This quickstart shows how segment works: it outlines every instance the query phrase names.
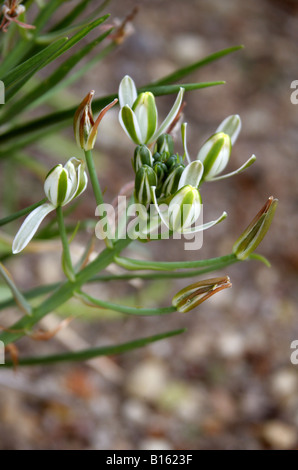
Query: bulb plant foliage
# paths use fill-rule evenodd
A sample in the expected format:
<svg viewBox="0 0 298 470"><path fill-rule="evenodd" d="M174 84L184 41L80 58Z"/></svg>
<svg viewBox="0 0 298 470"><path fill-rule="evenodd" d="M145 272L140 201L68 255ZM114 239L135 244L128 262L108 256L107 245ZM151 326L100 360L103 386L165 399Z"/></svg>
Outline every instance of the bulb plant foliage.
<svg viewBox="0 0 298 470"><path fill-rule="evenodd" d="M25 335L32 335L36 324L45 316L75 297L80 301L96 308L112 310L127 315L150 315L154 316L185 313L197 308L211 296L233 285L226 273L221 277L205 277L206 273L225 269L233 263L252 258L265 259L254 252L266 233L272 221L278 201L271 196L246 229L235 242L229 254L209 259L200 259L200 253L195 251L193 261L145 261L122 256L123 250L138 239L153 243L153 232L167 228L170 238L177 234L182 236L204 231L223 221L227 216L226 212L217 215L216 219L201 223L202 205L208 215L208 200L203 200L201 186L237 175L256 161L254 154L239 168L227 173L226 166L233 166L233 147L241 130L241 120L238 114L226 117L193 157L189 155L187 143L187 123L182 121L183 100L187 100L190 91L223 83L219 82L172 84L195 70L241 48L236 47L223 50L175 72L157 82L138 89L133 79L128 75L123 78L115 95L94 99L94 89L79 100L76 107L54 113L20 124L17 118L47 100L87 72L125 39L127 17L116 30L99 28L109 15L97 16L105 2L83 21L78 19L88 2L83 1L73 8L58 23L47 30L48 22L61 2L38 3L39 13L28 21L25 7L19 2L5 2L0 19L2 55L0 71L5 87L7 101L0 114L0 125L4 125L0 141L3 145L0 155L15 157L20 149L24 153L15 161L35 170L37 161L28 156L24 157L26 146L47 134L59 132L73 119L74 139L77 144L77 155L71 156L64 165L56 155L57 162L44 179L44 199L0 219L1 227L26 215L13 238L7 258L32 250L41 224L50 213L49 225L58 224L58 236L61 240L62 266L66 280L50 285L42 285L30 291L21 292L5 266L0 262L0 273L11 292L11 299L0 303L0 310L15 303L22 312L21 318L0 333L0 339L7 346ZM119 133L123 139L129 138L135 147L131 155L122 156L131 159L134 187L128 204L121 219L121 224L128 227L130 206L136 205L145 223L126 231L134 236L119 237L120 231L109 230L104 247L89 260L91 241L79 263L74 264L65 207L81 201L88 190L94 192L94 210L106 202L100 184L100 174L96 170L92 150L100 144L100 122L107 111L119 102ZM83 288L90 282L108 282L123 279L145 279L181 277L197 278L203 274L204 278L195 279L176 294L168 307L132 307L90 296ZM90 349L73 353L48 356L20 357L19 364L29 365L68 360L83 360L106 354L118 354L180 333L184 330L171 330L114 346ZM176 97L167 115L162 120L157 107L158 95L175 93ZM57 68L45 79L37 78L36 73L51 62ZM126 273L107 276L103 271L113 263L118 264ZM80 47L72 56L56 66L55 60L75 45ZM66 75L84 57L84 65L71 79ZM95 40L80 43L93 30L99 31ZM181 128L181 141L173 138L172 129ZM34 85L24 90L22 86L34 76ZM96 46L98 51L95 59L87 56ZM109 218L102 217L99 222L110 226ZM176 147L183 148L183 155L176 151ZM83 224L75 230L84 230ZM10 366L13 362L7 361L5 365ZM65 32L73 36L64 37ZM26 2L29 9L32 2ZM44 233L50 233L45 226ZM95 119L93 113L99 113ZM162 243L169 243L166 238Z"/></svg>

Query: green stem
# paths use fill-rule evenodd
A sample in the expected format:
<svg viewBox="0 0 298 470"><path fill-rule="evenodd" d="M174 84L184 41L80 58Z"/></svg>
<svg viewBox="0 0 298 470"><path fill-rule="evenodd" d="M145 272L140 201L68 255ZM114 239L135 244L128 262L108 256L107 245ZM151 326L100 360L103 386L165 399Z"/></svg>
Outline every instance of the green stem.
<svg viewBox="0 0 298 470"><path fill-rule="evenodd" d="M114 256L122 251L131 241L129 238L116 242L113 249L106 249L100 253L98 257L77 274L75 282L65 282L56 289L50 297L45 300L42 304L35 308L31 317L24 317L13 325L10 329L16 331L7 331L0 334L0 341L3 341L5 345L15 341L24 335L23 333L17 330L29 330L47 314L53 311L72 297L74 292L89 280L112 263Z"/></svg>
<svg viewBox="0 0 298 470"><path fill-rule="evenodd" d="M172 279L176 279L189 278L202 275L211 272L217 271L240 261L241 260L235 259L228 262L215 264L209 267L201 269L191 270L181 272L166 272L144 273L121 274L117 275L111 274L106 274L95 276L87 281L89 283L101 282L118 281L138 279L147 280ZM27 291L23 294L26 299L32 299L42 295L48 294L58 288L61 284L57 283L52 283L54 284L43 285ZM14 299L9 299L0 303L0 310L3 310L14 305Z"/></svg>
<svg viewBox="0 0 298 470"><path fill-rule="evenodd" d="M151 316L162 315L172 313L177 311L176 307L170 306L172 307L156 308L139 308L121 305L95 298L79 290L77 297L83 300L83 302L89 305L111 310L130 315L147 316Z"/></svg>
<svg viewBox="0 0 298 470"><path fill-rule="evenodd" d="M93 190L97 206L104 204L103 196L95 168L91 150L87 150L86 152L85 150L85 157L88 170ZM113 244L112 240L108 237L106 237L105 240L106 246L109 248L113 248Z"/></svg>
<svg viewBox="0 0 298 470"><path fill-rule="evenodd" d="M48 200L45 198L40 201L25 208L0 220L0 226L6 225L14 220L19 218L29 213L37 207L38 207L45 203Z"/></svg>
<svg viewBox="0 0 298 470"><path fill-rule="evenodd" d="M11 291L16 303L20 308L20 309L28 315L32 315L32 308L23 295L19 290L15 284L9 273L4 266L0 262L0 274L3 278Z"/></svg>
<svg viewBox="0 0 298 470"><path fill-rule="evenodd" d="M59 229L61 239L63 248L62 263L63 270L68 279L72 282L76 281L75 280L75 273L73 267L70 253L68 240L65 227L63 214L62 207L60 206L59 205L56 209L57 218Z"/></svg>
<svg viewBox="0 0 298 470"><path fill-rule="evenodd" d="M120 257L116 256L114 259L117 264L126 269L131 270L167 270L184 269L204 267L210 266L223 263L237 262L236 254L231 254L219 257L202 260L190 261L149 261L138 260L130 258Z"/></svg>

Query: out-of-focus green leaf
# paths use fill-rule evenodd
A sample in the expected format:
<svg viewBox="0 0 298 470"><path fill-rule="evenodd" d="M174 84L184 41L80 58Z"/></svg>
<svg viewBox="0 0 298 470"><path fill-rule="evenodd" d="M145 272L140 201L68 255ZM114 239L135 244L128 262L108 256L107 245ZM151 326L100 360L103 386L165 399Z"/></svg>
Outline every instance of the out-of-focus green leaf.
<svg viewBox="0 0 298 470"><path fill-rule="evenodd" d="M6 94L5 97L7 102L38 70L39 70L66 52L83 38L91 31L107 19L109 15L104 15L106 16L97 19L83 28L71 38L67 40L64 38L57 40L54 44L49 46L22 64L11 71L7 76L3 77L3 81L5 85ZM59 44L59 48L55 47L53 52L52 47Z"/></svg>
<svg viewBox="0 0 298 470"><path fill-rule="evenodd" d="M5 98L6 102L32 77L35 73L57 57L57 52L61 50L63 45L64 45L68 42L67 38L63 38L56 41L52 44L47 47L43 50L32 57L25 62L16 67L2 78L5 86Z"/></svg>
<svg viewBox="0 0 298 470"><path fill-rule="evenodd" d="M0 219L0 226L6 225L7 224L25 215L26 215L36 208L43 204L48 200L46 198L42 200L23 209L8 216L4 218Z"/></svg>
<svg viewBox="0 0 298 470"><path fill-rule="evenodd" d="M70 70L96 46L107 37L110 31L103 34L89 44L85 46L79 51L73 55L57 68L57 70L41 83L19 100L9 107L4 115L0 120L0 124L7 121L19 113L24 111L29 107L31 108L44 101L48 98L48 96L56 91L56 86L70 71Z"/></svg>
<svg viewBox="0 0 298 470"><path fill-rule="evenodd" d="M183 78L198 69L225 56L229 54L237 51L243 48L245 46L240 45L221 50L208 56L185 67L181 68L177 70L171 74L155 82L150 84L152 86L157 86L166 85L177 81Z"/></svg>
<svg viewBox="0 0 298 470"><path fill-rule="evenodd" d="M26 41L24 40L18 42L17 44L7 56L0 66L0 76L3 76L8 73L8 71L19 64L30 50L35 43L35 39L43 28L46 25L53 14L59 7L60 5L64 3L64 0L51 0L42 8L34 22L35 29L30 33L31 40Z"/></svg>
<svg viewBox="0 0 298 470"><path fill-rule="evenodd" d="M26 145L47 133L53 132L60 129L64 126L69 125L72 121L75 112L77 108L76 107L53 113L45 116L45 117L33 120L24 125L15 128L3 134L0 138L0 143L1 147L0 158L3 158L7 156L9 151ZM175 85L147 87L140 88L137 92L150 91L157 96L168 94L178 93L181 86L187 91L189 91L224 84L224 81L217 81L213 82L209 82ZM93 112L99 111L117 97L117 94L112 94L93 101L92 106ZM9 144L6 148L5 144Z"/></svg>
<svg viewBox="0 0 298 470"><path fill-rule="evenodd" d="M52 27L50 31L52 32L55 31L59 31L64 28L68 27L77 17L81 15L87 6L90 1L91 0L81 0L83 1L79 2L77 6L73 8L70 12Z"/></svg>
<svg viewBox="0 0 298 470"><path fill-rule="evenodd" d="M81 351L64 353L46 356L22 358L18 361L18 366L26 366L43 364L52 364L60 362L73 361L84 361L101 356L108 356L120 354L145 346L151 343L175 336L185 332L187 329L179 329L156 335L113 346L99 347ZM13 362L7 360L3 367L13 367Z"/></svg>

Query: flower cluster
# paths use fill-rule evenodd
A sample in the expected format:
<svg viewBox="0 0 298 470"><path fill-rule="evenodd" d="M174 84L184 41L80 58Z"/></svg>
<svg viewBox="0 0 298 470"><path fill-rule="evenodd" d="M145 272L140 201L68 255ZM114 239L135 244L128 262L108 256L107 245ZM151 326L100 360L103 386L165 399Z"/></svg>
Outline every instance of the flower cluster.
<svg viewBox="0 0 298 470"><path fill-rule="evenodd" d="M196 160L191 162L187 148L186 135L186 123L182 124L181 129L184 152L182 156L174 152L174 143L170 134L166 133L167 129L177 120L182 103L184 91L181 87L173 108L157 130L157 119L158 113L154 96L151 92L142 92L138 95L135 83L129 76L125 76L119 85L119 101L120 105L119 120L122 127L133 142L138 144L134 152L133 165L135 173L135 201L147 207L153 202L160 220L172 231L183 233L192 233L210 228L225 218L227 214L225 212L215 220L192 228L191 227L198 219L201 212L202 202L199 187L205 181L213 181L225 178L239 173L252 164L257 159L254 155L243 165L234 172L223 175L221 174L229 162L232 148L239 134L241 127L241 121L238 115L229 116L221 123L213 135L206 141L198 152ZM166 210L161 210L161 204L168 206Z"/></svg>

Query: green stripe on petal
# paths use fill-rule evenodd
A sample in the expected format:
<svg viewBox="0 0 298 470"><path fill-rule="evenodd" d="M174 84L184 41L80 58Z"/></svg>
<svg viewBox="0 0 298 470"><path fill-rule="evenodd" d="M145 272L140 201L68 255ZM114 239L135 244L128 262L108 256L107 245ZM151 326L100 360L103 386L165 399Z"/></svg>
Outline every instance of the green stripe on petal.
<svg viewBox="0 0 298 470"><path fill-rule="evenodd" d="M57 194L57 206L58 206L62 205L65 199L67 193L68 185L68 172L63 168L59 177L58 183Z"/></svg>
<svg viewBox="0 0 298 470"><path fill-rule="evenodd" d="M155 96L150 92L144 92L139 95L132 108L135 113L141 131L142 139L144 143L148 142L154 133L156 129L157 125L157 110L155 102Z"/></svg>
<svg viewBox="0 0 298 470"><path fill-rule="evenodd" d="M119 115L119 119L120 123L124 130L127 134L136 144L140 144L145 143L142 141L142 137L138 121L135 114L129 106L124 106L120 111Z"/></svg>

